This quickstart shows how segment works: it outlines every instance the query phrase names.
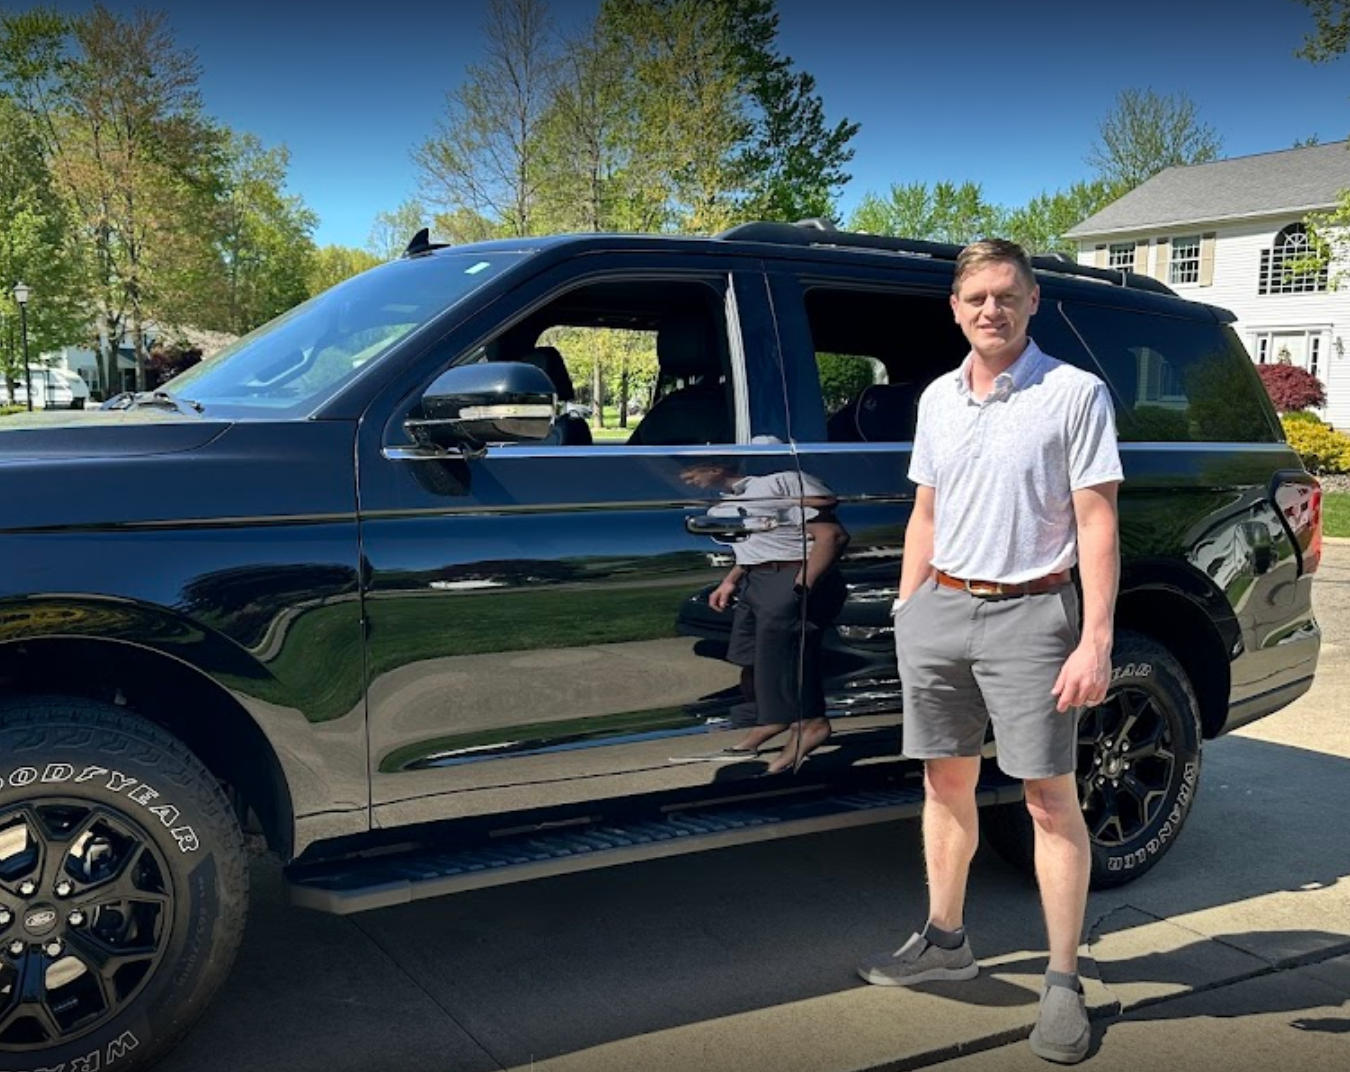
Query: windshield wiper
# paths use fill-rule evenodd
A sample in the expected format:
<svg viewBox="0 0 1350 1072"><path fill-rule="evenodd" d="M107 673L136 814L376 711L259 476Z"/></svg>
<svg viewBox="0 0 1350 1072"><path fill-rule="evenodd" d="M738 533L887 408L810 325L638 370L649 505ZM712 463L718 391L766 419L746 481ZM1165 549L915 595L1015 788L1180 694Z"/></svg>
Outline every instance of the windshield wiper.
<svg viewBox="0 0 1350 1072"><path fill-rule="evenodd" d="M160 390L137 392L123 392L105 401L99 408L106 410L117 410L147 407L168 409L177 412L186 412L187 408L199 414L204 412L205 406L197 401L181 398L167 391Z"/></svg>

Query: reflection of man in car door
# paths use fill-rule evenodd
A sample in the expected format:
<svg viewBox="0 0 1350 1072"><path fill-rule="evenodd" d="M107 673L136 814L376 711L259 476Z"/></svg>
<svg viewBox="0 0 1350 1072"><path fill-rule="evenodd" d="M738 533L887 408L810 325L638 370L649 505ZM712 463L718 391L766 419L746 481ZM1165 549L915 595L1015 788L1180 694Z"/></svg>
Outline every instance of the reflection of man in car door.
<svg viewBox="0 0 1350 1072"><path fill-rule="evenodd" d="M770 774L791 768L830 737L820 662L824 630L840 611L847 593L836 565L849 537L834 515L835 497L820 481L792 470L745 478L719 465L697 465L685 471L684 480L702 488L725 487L726 500L708 510L711 516L743 517L749 536L731 544L736 563L709 596L709 607L720 612L734 606L727 660L742 667L741 688L755 721L739 744L701 758L720 760L754 758L773 737L790 730L786 744L768 767Z"/></svg>

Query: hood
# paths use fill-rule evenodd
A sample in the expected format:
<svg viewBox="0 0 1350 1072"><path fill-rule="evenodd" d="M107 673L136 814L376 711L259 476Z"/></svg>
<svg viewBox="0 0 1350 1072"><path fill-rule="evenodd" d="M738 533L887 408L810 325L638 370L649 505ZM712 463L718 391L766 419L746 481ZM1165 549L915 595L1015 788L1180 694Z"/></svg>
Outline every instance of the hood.
<svg viewBox="0 0 1350 1072"><path fill-rule="evenodd" d="M219 436L230 426L230 422L206 419L195 414L183 414L150 407L120 410L38 410L0 417L0 464L21 459L28 460L88 457L110 458L175 453L197 449Z"/></svg>

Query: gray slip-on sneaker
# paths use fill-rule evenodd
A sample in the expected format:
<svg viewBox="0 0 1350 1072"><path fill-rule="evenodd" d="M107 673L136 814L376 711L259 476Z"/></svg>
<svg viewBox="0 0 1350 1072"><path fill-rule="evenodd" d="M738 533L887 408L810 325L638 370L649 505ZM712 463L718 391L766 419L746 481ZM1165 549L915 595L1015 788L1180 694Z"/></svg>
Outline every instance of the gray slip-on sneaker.
<svg viewBox="0 0 1350 1072"><path fill-rule="evenodd" d="M969 980L978 976L979 968L968 941L965 937L960 947L952 950L941 949L916 932L900 949L893 952L874 955L863 960L858 966L858 974L868 983L885 986L910 986L928 982Z"/></svg>
<svg viewBox="0 0 1350 1072"><path fill-rule="evenodd" d="M1057 1063L1070 1064L1081 1062L1088 1052L1091 1034L1084 993L1061 986L1046 986L1041 997L1037 1022L1030 1036L1030 1046L1034 1054L1043 1059Z"/></svg>

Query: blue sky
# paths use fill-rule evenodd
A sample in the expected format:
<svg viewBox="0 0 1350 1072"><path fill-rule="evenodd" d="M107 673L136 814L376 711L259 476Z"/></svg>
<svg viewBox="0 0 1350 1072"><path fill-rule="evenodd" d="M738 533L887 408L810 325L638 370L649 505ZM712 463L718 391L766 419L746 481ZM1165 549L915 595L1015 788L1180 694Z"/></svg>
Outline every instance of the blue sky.
<svg viewBox="0 0 1350 1072"><path fill-rule="evenodd" d="M1312 18L1298 0L1137 0L1108 6L1087 0L953 0L946 2L780 0L780 48L816 77L831 122L844 117L862 123L841 204L846 215L866 191L884 193L892 183L972 180L981 183L989 200L1013 206L1092 174L1084 159L1119 90L1133 87L1187 93L1223 139L1223 156L1237 156L1282 149L1314 134L1326 143L1350 136L1350 58L1317 67L1292 56ZM378 4L317 6L248 0L206 5L198 0L112 0L104 6L128 14L138 6L166 10L179 45L197 52L205 105L214 118L291 151L290 187L320 215L317 242L364 246L375 215L417 193L411 150L432 133L446 97L480 50L482 0L387 0ZM594 12L599 0L552 0L551 9L561 28L578 26ZM56 5L69 12L90 6L64 0Z"/></svg>

